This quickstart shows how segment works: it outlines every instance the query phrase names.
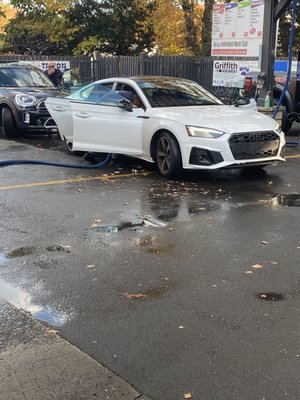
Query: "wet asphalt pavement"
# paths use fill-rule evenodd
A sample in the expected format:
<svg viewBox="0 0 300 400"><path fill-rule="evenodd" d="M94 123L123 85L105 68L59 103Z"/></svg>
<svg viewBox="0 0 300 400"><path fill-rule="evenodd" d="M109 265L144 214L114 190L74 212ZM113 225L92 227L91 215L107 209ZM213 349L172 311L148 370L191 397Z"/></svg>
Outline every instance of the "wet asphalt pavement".
<svg viewBox="0 0 300 400"><path fill-rule="evenodd" d="M213 173L185 173L177 180L166 180L160 177L153 166L121 156L103 170L82 170L44 166L11 166L0 169L1 242L0 247L0 297L29 312L36 318L59 331L59 335L104 365L153 400L179 400L189 393L197 400L295 400L300 398L300 274L299 270L300 250L300 149L299 145L287 148L287 163L268 167L258 174L247 174L239 170ZM25 140L9 141L0 136L0 159L44 159L76 163L85 161L67 154L57 137L35 136Z"/></svg>

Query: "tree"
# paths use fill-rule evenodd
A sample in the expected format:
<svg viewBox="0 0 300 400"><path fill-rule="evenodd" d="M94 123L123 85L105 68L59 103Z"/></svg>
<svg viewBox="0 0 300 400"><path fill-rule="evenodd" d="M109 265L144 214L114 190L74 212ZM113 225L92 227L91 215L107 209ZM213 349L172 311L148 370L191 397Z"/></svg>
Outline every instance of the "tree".
<svg viewBox="0 0 300 400"><path fill-rule="evenodd" d="M211 52L211 38L212 24L213 6L215 2L214 0L205 0L204 12L202 22L202 55L206 56L210 56Z"/></svg>
<svg viewBox="0 0 300 400"><path fill-rule="evenodd" d="M203 9L196 0L157 0L156 7L153 17L153 22L155 35L156 49L161 54L178 54L199 56L201 47L201 21Z"/></svg>
<svg viewBox="0 0 300 400"><path fill-rule="evenodd" d="M5 39L5 28L9 22L9 21L15 17L16 11L10 4L4 3L0 0L0 48L3 47Z"/></svg>
<svg viewBox="0 0 300 400"><path fill-rule="evenodd" d="M10 0L17 10L16 17L10 21L6 28L5 51L9 51L22 54L59 54L63 55L89 53L95 50L116 55L135 55L152 46L153 38L153 30L148 18L153 7L153 1L147 0L52 0Z"/></svg>
<svg viewBox="0 0 300 400"><path fill-rule="evenodd" d="M154 2L145 0L104 0L100 2L101 6L101 20L105 22L105 29L98 25L102 42L99 50L108 53L118 55L136 55L143 51L152 47L154 38L153 31L149 18L153 9Z"/></svg>
<svg viewBox="0 0 300 400"><path fill-rule="evenodd" d="M288 52L289 40L291 27L292 9L292 3L290 5L284 14L280 19L279 26L279 33L278 40L277 57L288 57ZM296 23L294 27L294 36L293 55L295 58L300 50L300 1L297 1L296 10Z"/></svg>
<svg viewBox="0 0 300 400"><path fill-rule="evenodd" d="M72 5L71 0L11 0L12 5L17 9L15 18L8 23L5 29L6 34L4 47L4 51L8 51L21 54L71 54L68 44L70 40L76 32L78 28L72 24L68 18L68 11Z"/></svg>
<svg viewBox="0 0 300 400"><path fill-rule="evenodd" d="M201 13L202 9L195 0L181 0L181 5L184 13L185 27L185 40L187 48L191 51L192 55L196 56L196 57L200 56L201 52Z"/></svg>
<svg viewBox="0 0 300 400"><path fill-rule="evenodd" d="M158 0L153 16L153 21L155 37L155 48L158 53L163 55L189 54L185 44L185 36L184 15L181 7L175 5L173 0Z"/></svg>

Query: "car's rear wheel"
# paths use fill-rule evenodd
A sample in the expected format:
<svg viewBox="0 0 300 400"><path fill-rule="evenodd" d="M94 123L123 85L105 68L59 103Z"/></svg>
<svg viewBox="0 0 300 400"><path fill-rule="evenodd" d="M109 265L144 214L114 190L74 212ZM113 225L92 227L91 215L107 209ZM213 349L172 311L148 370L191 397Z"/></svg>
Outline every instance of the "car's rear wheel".
<svg viewBox="0 0 300 400"><path fill-rule="evenodd" d="M16 124L16 122L13 114L10 108L6 107L5 106L2 110L2 124L3 132L7 138L16 138L21 136L21 133Z"/></svg>
<svg viewBox="0 0 300 400"><path fill-rule="evenodd" d="M64 137L64 143L66 151L70 154L81 156L82 156L87 152L78 151L74 151L73 148L73 142L69 140Z"/></svg>
<svg viewBox="0 0 300 400"><path fill-rule="evenodd" d="M175 137L168 132L161 132L158 138L156 149L156 163L159 171L161 175L167 178L173 177L182 170L182 162L180 149Z"/></svg>

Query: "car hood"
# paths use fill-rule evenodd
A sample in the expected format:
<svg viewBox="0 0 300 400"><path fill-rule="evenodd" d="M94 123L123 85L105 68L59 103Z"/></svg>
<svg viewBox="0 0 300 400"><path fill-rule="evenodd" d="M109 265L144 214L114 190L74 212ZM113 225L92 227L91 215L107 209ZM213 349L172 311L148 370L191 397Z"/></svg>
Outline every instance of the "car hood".
<svg viewBox="0 0 300 400"><path fill-rule="evenodd" d="M20 94L25 93L34 96L39 99L45 99L49 96L55 97L56 96L60 96L64 97L71 93L67 92L60 89L49 87L13 87L11 88L0 88L0 92L4 94L8 97L13 97L17 94Z"/></svg>
<svg viewBox="0 0 300 400"><path fill-rule="evenodd" d="M275 130L276 123L273 119L255 111L245 110L233 106L221 105L215 105L213 106L176 107L166 108L158 108L152 109L151 117L154 117L168 119L174 121L174 120L185 125L189 125L216 129L226 133L243 132L247 132L259 130Z"/></svg>

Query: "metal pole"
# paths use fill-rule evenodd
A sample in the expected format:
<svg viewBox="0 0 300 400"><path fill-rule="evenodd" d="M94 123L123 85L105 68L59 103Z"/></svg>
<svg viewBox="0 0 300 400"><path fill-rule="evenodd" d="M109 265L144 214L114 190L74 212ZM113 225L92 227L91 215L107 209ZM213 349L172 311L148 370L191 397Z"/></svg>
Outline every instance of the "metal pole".
<svg viewBox="0 0 300 400"><path fill-rule="evenodd" d="M260 78L263 83L263 85L259 93L259 97L257 101L258 106L264 106L264 101L268 93L270 99L270 106L273 106L273 88L275 83L274 78L275 47L276 41L276 30L277 20L281 17L288 7L292 0L265 0L264 13L263 38L262 47L261 73Z"/></svg>
<svg viewBox="0 0 300 400"><path fill-rule="evenodd" d="M264 13L264 23L262 49L261 71L260 78L263 82L263 85L259 93L259 97L257 102L258 106L264 106L265 99L268 93L270 97L270 106L273 106L273 89L275 81L274 80L274 73L275 51L276 29L276 22L274 18L275 8L278 2L277 0L265 0Z"/></svg>

